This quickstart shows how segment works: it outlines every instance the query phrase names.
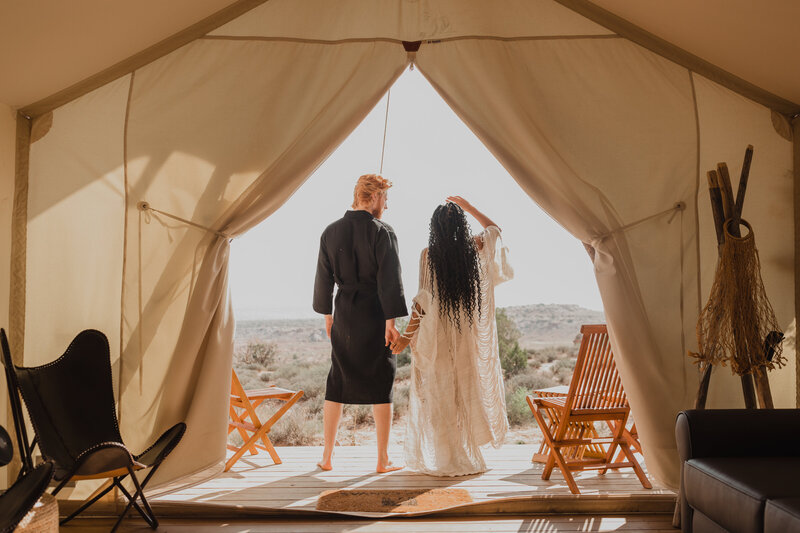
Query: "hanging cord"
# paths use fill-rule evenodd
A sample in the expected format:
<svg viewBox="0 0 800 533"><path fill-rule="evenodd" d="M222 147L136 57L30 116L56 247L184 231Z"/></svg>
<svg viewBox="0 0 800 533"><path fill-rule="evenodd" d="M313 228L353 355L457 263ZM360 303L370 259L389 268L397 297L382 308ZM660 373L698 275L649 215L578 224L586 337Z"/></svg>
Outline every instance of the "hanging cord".
<svg viewBox="0 0 800 533"><path fill-rule="evenodd" d="M151 207L149 203L145 201L142 201L137 204L137 208L142 212L146 214L150 211L160 214L164 216L183 223L209 232L221 237L231 239L231 237L224 233L186 219ZM144 221L149 224L149 216Z"/></svg>
<svg viewBox="0 0 800 533"><path fill-rule="evenodd" d="M672 213L672 215L666 223L670 224L677 213L685 211L686 205L684 202L680 201L674 204L673 207L625 225L619 227L598 236L595 240L602 240L610 236L615 233L626 231L645 222L664 215Z"/></svg>
<svg viewBox="0 0 800 533"><path fill-rule="evenodd" d="M390 99L391 87L387 92L387 98L385 115L385 119L383 137L381 156L380 167L379 172L382 176L383 168L385 151L387 131L388 124L389 104Z"/></svg>

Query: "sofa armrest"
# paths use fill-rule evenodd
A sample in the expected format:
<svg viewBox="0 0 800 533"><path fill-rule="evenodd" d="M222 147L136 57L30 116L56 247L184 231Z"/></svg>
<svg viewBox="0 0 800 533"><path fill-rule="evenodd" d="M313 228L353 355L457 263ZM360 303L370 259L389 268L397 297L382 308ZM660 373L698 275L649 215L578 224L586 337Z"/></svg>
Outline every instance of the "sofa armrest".
<svg viewBox="0 0 800 533"><path fill-rule="evenodd" d="M737 409L725 409L723 410L690 410L679 412L676 423L676 439L679 454L682 462L697 457L742 457L755 456L766 457L795 456L800 455L800 409L767 409L759 410Z"/></svg>

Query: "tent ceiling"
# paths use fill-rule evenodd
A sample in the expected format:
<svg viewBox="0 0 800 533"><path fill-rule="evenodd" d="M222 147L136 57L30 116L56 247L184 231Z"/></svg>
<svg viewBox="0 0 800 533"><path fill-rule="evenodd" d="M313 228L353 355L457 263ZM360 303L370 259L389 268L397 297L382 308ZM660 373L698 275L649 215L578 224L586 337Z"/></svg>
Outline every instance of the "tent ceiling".
<svg viewBox="0 0 800 533"><path fill-rule="evenodd" d="M16 107L22 107L53 94L109 67L231 4L234 0L141 0L78 0L66 2L62 0L9 0L0 4L0 102Z"/></svg>
<svg viewBox="0 0 800 533"><path fill-rule="evenodd" d="M26 106L67 87L132 55L231 4L235 0L140 0L136 2L100 0L80 0L73 2L58 0L13 0L0 6L0 102L16 107ZM755 3L750 0L708 0L702 3L691 0L592 0L598 5L689 52L783 98L800 104L800 79L793 64L800 56L800 39L796 38L795 24L800 17L800 4L794 0L773 0ZM477 2L485 7L491 3Z"/></svg>

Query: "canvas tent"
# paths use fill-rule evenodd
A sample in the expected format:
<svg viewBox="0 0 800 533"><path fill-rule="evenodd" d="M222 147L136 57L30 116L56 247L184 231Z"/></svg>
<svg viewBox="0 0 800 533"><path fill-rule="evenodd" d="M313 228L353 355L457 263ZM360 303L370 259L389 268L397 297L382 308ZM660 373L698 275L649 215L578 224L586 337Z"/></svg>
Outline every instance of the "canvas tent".
<svg viewBox="0 0 800 533"><path fill-rule="evenodd" d="M716 248L703 171L724 159L736 176L746 144L757 147L745 216L756 229L766 287L781 325L790 334L784 350L791 364L771 376L777 406L795 406L795 180L799 105L738 79L641 31L589 2L560 0L444 1L299 0L239 1L176 37L71 89L22 107L17 117L14 198L2 227L10 248L7 324L16 356L26 364L44 363L59 354L78 330L90 327L104 331L111 341L122 434L137 449L178 420L188 422L187 436L159 473L162 484L215 471L223 464L233 326L227 283L228 243L276 211L370 110L412 62L535 201L590 248L622 379L634 410L649 469L663 484L676 485L678 465L672 428L676 411L692 406L699 376L685 353L696 348L694 325L714 275ZM724 371L715 374L709 405L741 406L739 383ZM143 201L159 212L139 209Z"/></svg>

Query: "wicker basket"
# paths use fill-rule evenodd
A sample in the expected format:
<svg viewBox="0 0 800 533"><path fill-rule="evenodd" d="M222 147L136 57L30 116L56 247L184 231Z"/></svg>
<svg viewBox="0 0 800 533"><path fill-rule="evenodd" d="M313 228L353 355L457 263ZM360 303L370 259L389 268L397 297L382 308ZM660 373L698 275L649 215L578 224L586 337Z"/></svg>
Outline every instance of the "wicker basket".
<svg viewBox="0 0 800 533"><path fill-rule="evenodd" d="M59 531L59 511L56 499L48 493L44 493L31 510L23 518L15 529L15 533L47 533Z"/></svg>

